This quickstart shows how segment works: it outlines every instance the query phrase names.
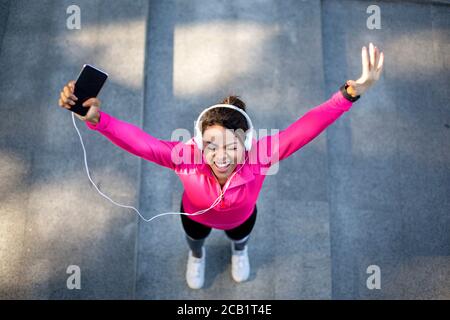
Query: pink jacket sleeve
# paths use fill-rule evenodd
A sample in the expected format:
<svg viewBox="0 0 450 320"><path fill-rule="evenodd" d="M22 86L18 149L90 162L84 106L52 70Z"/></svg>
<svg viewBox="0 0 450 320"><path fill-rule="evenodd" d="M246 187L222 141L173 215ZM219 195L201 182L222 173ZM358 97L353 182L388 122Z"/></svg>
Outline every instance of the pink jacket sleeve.
<svg viewBox="0 0 450 320"><path fill-rule="evenodd" d="M129 123L119 120L108 114L100 110L100 121L96 125L86 122L86 124L89 129L98 131L116 145L129 152L135 155L155 163L169 168L174 170L176 166L171 157L172 149L181 142L177 141L168 141L160 140L148 134L138 127Z"/></svg>
<svg viewBox="0 0 450 320"><path fill-rule="evenodd" d="M347 100L339 90L327 101L313 108L285 129L278 132L278 133L261 138L257 141L258 159L264 164L271 165L286 158L307 144L316 137L344 113L351 108L352 102Z"/></svg>

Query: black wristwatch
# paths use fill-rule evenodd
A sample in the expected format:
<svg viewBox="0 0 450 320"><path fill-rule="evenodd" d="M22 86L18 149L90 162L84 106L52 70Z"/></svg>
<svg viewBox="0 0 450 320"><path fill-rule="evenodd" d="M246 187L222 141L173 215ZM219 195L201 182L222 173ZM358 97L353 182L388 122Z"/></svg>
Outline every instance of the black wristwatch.
<svg viewBox="0 0 450 320"><path fill-rule="evenodd" d="M360 97L360 95L358 95L354 97L349 94L348 93L346 89L347 89L349 85L346 83L340 87L340 90L344 97L348 100L352 102L353 102L357 101Z"/></svg>

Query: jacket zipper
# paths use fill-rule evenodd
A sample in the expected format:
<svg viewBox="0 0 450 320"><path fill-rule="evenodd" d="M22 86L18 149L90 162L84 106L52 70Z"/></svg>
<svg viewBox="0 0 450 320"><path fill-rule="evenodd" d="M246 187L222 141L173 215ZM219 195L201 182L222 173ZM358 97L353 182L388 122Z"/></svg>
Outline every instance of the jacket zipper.
<svg viewBox="0 0 450 320"><path fill-rule="evenodd" d="M223 197L221 187L219 182L217 178L212 171L212 174L215 179L217 183L216 184L216 189L221 197L220 203L220 207L223 208L224 206L223 201Z"/></svg>
<svg viewBox="0 0 450 320"><path fill-rule="evenodd" d="M212 168L210 168L211 172L211 173L215 179L217 183L218 187L219 194L222 194L222 190L219 182L217 178L214 173L213 171L212 173ZM224 195L222 195L220 202L220 207L222 208L226 207L225 206L223 199L224 201ZM224 185L224 189L226 186L228 182L229 184L231 176L229 177L225 183Z"/></svg>
<svg viewBox="0 0 450 320"><path fill-rule="evenodd" d="M212 171L212 174L215 179L217 183L216 186L217 191L218 189L219 194L222 194L222 189L218 180L214 173ZM220 207L223 208L225 207L224 199L224 195L222 195L221 198L220 203ZM229 177L224 185L224 189L225 187L229 181Z"/></svg>

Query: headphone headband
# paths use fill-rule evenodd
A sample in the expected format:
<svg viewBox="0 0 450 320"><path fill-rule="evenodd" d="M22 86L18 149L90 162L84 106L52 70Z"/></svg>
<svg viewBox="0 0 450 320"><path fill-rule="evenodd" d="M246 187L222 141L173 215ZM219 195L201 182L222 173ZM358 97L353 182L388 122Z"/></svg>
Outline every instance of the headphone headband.
<svg viewBox="0 0 450 320"><path fill-rule="evenodd" d="M235 110L239 112L246 118L247 124L249 128L246 132L246 136L244 144L246 150L249 151L252 145L253 129L253 125L251 120L247 113L243 110L233 105L227 104L217 104L207 108L201 112L195 124L194 131L194 140L200 150L203 150L203 146L201 126L201 119L205 113L212 109L221 107L223 108L227 108Z"/></svg>

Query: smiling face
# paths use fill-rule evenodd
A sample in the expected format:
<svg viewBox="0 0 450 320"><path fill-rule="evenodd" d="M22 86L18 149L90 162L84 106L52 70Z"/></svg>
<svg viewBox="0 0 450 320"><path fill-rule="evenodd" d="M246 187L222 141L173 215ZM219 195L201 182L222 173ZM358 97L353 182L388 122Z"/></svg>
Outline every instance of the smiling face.
<svg viewBox="0 0 450 320"><path fill-rule="evenodd" d="M206 160L208 164L219 181L223 185L233 172L238 164L242 163L245 155L245 148L243 143L245 136L244 132L241 130L231 130L219 125L215 125L205 128L203 135L203 147Z"/></svg>

